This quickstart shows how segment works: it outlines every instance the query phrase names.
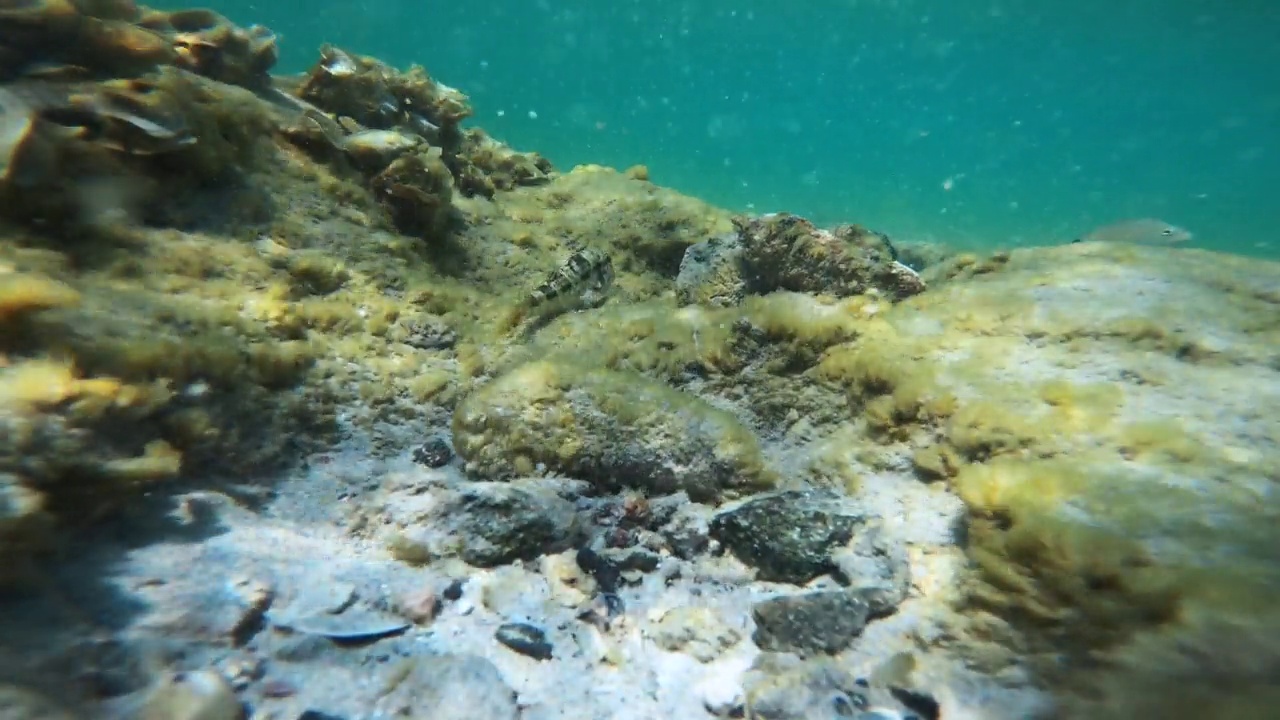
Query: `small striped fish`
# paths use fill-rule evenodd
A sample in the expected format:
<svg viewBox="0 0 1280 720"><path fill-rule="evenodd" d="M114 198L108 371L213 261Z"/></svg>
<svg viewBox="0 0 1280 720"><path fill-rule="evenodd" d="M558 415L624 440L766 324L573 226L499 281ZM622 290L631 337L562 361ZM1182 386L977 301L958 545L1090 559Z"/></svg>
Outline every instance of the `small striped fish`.
<svg viewBox="0 0 1280 720"><path fill-rule="evenodd" d="M550 274L547 279L530 293L529 301L530 307L538 307L558 298L572 297L588 306L596 305L602 302L614 279L612 262L609 254L593 249L584 249L574 253Z"/></svg>

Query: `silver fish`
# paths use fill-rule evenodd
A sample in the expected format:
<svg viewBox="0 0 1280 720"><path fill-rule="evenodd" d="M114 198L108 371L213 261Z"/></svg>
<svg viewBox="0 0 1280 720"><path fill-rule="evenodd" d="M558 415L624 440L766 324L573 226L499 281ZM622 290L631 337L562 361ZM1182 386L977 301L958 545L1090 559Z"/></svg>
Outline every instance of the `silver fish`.
<svg viewBox="0 0 1280 720"><path fill-rule="evenodd" d="M1073 243L1088 242L1099 242L1150 245L1164 245L1185 243L1193 238L1192 233L1184 228L1153 218L1143 218L1118 222L1099 227L1072 241Z"/></svg>

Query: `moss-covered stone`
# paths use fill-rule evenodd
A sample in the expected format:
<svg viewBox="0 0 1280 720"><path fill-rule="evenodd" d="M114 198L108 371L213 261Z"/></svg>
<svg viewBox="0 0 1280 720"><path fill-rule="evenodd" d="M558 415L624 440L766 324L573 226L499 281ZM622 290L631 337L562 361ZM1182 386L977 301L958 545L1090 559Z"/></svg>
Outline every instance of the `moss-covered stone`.
<svg viewBox="0 0 1280 720"><path fill-rule="evenodd" d="M766 487L774 480L766 468L754 435L730 414L693 397L637 374L541 361L524 365L482 387L459 405L453 417L454 443L472 473L484 478L507 479L544 470L590 481L601 489L628 487L664 494L686 491L694 499L714 500Z"/></svg>

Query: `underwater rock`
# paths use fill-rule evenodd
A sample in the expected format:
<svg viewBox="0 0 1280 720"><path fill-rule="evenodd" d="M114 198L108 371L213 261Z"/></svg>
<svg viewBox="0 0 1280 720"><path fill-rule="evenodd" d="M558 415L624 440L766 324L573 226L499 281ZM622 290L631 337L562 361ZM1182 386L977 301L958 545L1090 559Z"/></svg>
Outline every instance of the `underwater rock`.
<svg viewBox="0 0 1280 720"><path fill-rule="evenodd" d="M401 528L391 541L393 554L401 557L420 558L458 557L474 566L491 567L561 552L581 542L584 532L572 502L559 497L560 483L542 479L527 479L508 483L466 482L432 488L411 500L398 502L388 518Z"/></svg>
<svg viewBox="0 0 1280 720"><path fill-rule="evenodd" d="M750 218L738 217L733 220L743 249L743 260L751 283L758 293L781 289L799 292L825 293L840 297L865 293L874 290L896 300L924 291L924 284L913 271L896 261L896 253L886 236L855 225L842 225L831 231L821 230L805 219L785 213Z"/></svg>
<svg viewBox="0 0 1280 720"><path fill-rule="evenodd" d="M941 716L937 703L928 694L881 682L876 678L859 677L844 667L840 661L821 657L803 661L787 655L763 654L745 678L746 689L745 716L749 718L768 718L780 720L803 720L817 718L852 718L856 720L938 720Z"/></svg>
<svg viewBox="0 0 1280 720"><path fill-rule="evenodd" d="M752 639L761 650L779 652L793 652L803 656L818 653L836 654L847 648L866 626L871 611L861 592L856 590L840 589L836 590L820 590L772 598L755 604L752 609L752 618L757 626Z"/></svg>
<svg viewBox="0 0 1280 720"><path fill-rule="evenodd" d="M493 663L481 656L464 654L441 654L402 660L400 667L391 668L390 677L384 681L386 689L374 710L381 716L403 718L407 720L470 720L477 717L492 720L517 720L521 715L515 692L504 681L501 673Z"/></svg>
<svg viewBox="0 0 1280 720"><path fill-rule="evenodd" d="M676 297L682 305L695 304L717 307L731 307L741 303L749 290L744 274L741 243L736 232L711 238L689 247L681 262L676 282Z"/></svg>
<svg viewBox="0 0 1280 720"><path fill-rule="evenodd" d="M72 84L25 80L0 89L0 212L15 219L50 221L57 225L94 222L93 206L136 205L144 209L173 200L175 190L227 179L233 171L250 167L259 160L253 151L269 138L274 122L264 103L246 91L167 67L141 77Z"/></svg>
<svg viewBox="0 0 1280 720"><path fill-rule="evenodd" d="M443 467L453 460L453 452L447 440L437 437L429 440L413 450L412 457L414 462L429 468L438 468Z"/></svg>
<svg viewBox="0 0 1280 720"><path fill-rule="evenodd" d="M706 607L677 607L669 610L653 625L647 634L660 647L669 652L679 652L687 654L702 663L710 663L742 640L742 635L714 610Z"/></svg>
<svg viewBox="0 0 1280 720"><path fill-rule="evenodd" d="M805 490L782 492L749 499L716 515L710 523L710 536L723 544L742 562L757 569L759 579L802 585L819 576L836 570L831 554L851 540L865 520L864 515L849 506L849 500L834 494Z"/></svg>
<svg viewBox="0 0 1280 720"><path fill-rule="evenodd" d="M774 476L765 468L755 436L730 414L658 382L630 373L542 361L525 364L480 388L460 403L453 416L454 444L470 472L480 477L505 480L533 473L541 468L593 483L602 488L631 487L662 495L683 490L694 500L713 500L769 486Z"/></svg>
<svg viewBox="0 0 1280 720"><path fill-rule="evenodd" d="M830 231L818 229L805 219L783 213L750 218L741 216L732 219L738 232L710 238L687 248L677 278L677 297L682 304L699 304L721 307L739 304L747 294L767 294L781 290L844 297L874 292L896 301L924 291L925 283L914 270L897 260L897 252L885 235L854 225L841 225Z"/></svg>
<svg viewBox="0 0 1280 720"><path fill-rule="evenodd" d="M51 699L33 690L16 685L5 683L0 685L0 718L16 720L77 720L76 716Z"/></svg>

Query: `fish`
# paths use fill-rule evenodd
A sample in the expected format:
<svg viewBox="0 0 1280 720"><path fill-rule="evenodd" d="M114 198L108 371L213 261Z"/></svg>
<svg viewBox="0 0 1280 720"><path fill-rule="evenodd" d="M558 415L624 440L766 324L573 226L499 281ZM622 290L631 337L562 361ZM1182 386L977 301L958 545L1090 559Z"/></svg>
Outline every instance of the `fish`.
<svg viewBox="0 0 1280 720"><path fill-rule="evenodd" d="M1192 239L1194 235L1188 230L1161 220L1150 218L1142 218L1117 222L1095 228L1086 234L1071 241L1072 243L1091 242L1102 242L1147 245L1174 245L1184 243Z"/></svg>
<svg viewBox="0 0 1280 720"><path fill-rule="evenodd" d="M529 304L534 307L543 305L559 297L568 295L588 306L594 306L603 301L614 279L613 265L610 256L600 251L588 248L574 253L551 273L544 282L531 292L528 298Z"/></svg>

